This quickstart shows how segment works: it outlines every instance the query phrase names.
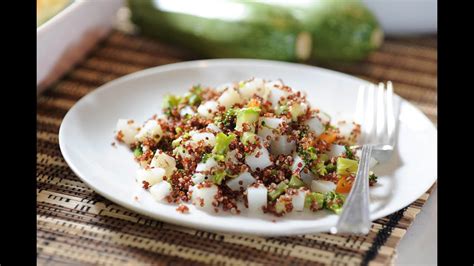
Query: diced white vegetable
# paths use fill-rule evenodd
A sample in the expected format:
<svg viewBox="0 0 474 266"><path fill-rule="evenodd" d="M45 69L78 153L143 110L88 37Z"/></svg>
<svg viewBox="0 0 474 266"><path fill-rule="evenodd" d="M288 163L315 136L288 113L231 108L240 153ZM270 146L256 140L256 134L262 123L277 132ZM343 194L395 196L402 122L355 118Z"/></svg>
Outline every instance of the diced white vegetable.
<svg viewBox="0 0 474 266"><path fill-rule="evenodd" d="M288 136L286 135L281 135L272 140L271 143L270 150L273 155L288 154L290 154L294 152L296 148L296 144L293 140L289 142L288 141Z"/></svg>
<svg viewBox="0 0 474 266"><path fill-rule="evenodd" d="M279 88L272 88L270 91L268 100L271 102L274 109L278 108L279 104L279 102L281 99L282 98L286 100L286 99L289 95L289 93Z"/></svg>
<svg viewBox="0 0 474 266"><path fill-rule="evenodd" d="M293 122L294 121L297 121L297 118L302 115L305 114L308 108L308 106L304 103L300 103L294 102L289 108L289 112L291 113Z"/></svg>
<svg viewBox="0 0 474 266"><path fill-rule="evenodd" d="M144 181L148 182L150 186L154 185L162 181L163 181L163 177L165 174L165 170L162 168L151 168L149 169L139 169L137 172L137 182L141 185Z"/></svg>
<svg viewBox="0 0 474 266"><path fill-rule="evenodd" d="M194 115L195 113L193 109L189 106L184 107L182 110L181 108L180 115L180 116L184 117L185 116L188 114L190 115Z"/></svg>
<svg viewBox="0 0 474 266"><path fill-rule="evenodd" d="M160 150L157 150L155 153L153 158L149 165L152 167L159 168L163 168L165 171L165 176L170 177L176 169L176 162L174 158L168 155Z"/></svg>
<svg viewBox="0 0 474 266"><path fill-rule="evenodd" d="M190 157L190 155L188 151L189 150L186 150L183 146L179 146L174 149L173 150L173 155L177 156L181 156L182 158L186 158Z"/></svg>
<svg viewBox="0 0 474 266"><path fill-rule="evenodd" d="M205 118L209 118L208 119L213 117L215 112L217 111L218 103L215 101L207 101L199 106L197 112L198 110L199 115Z"/></svg>
<svg viewBox="0 0 474 266"><path fill-rule="evenodd" d="M307 193L307 190L303 188L297 191L297 194L293 195L292 194L292 199L293 211L303 211L304 209L305 197Z"/></svg>
<svg viewBox="0 0 474 266"><path fill-rule="evenodd" d="M306 121L306 123L309 127L309 129L315 132L318 136L322 134L325 130L325 128L321 121L316 117L314 117Z"/></svg>
<svg viewBox="0 0 474 266"><path fill-rule="evenodd" d="M280 81L282 80L273 80L275 81L270 81L265 83L265 87L270 91L275 88L279 88L283 87L284 84Z"/></svg>
<svg viewBox="0 0 474 266"><path fill-rule="evenodd" d="M238 176L226 182L227 186L234 191L240 191L241 188L245 190L248 186L254 183L255 183L256 179L248 172L243 172Z"/></svg>
<svg viewBox="0 0 474 266"><path fill-rule="evenodd" d="M261 170L271 165L272 165L272 163L270 159L268 150L264 147L261 147L259 150L257 147L253 153L246 156L245 159L246 164L254 171L258 168ZM256 157L257 153L259 153L259 157Z"/></svg>
<svg viewBox="0 0 474 266"><path fill-rule="evenodd" d="M301 170L305 167L305 163L304 161L299 155L295 154L293 157L293 163L291 167L292 173L297 173L301 172Z"/></svg>
<svg viewBox="0 0 474 266"><path fill-rule="evenodd" d="M263 100L267 100L269 92L265 86L265 82L261 79L260 78L256 78L246 83L245 82L243 87L239 89L240 95L245 99L249 99L254 96L252 95L257 95L263 98Z"/></svg>
<svg viewBox="0 0 474 266"><path fill-rule="evenodd" d="M227 152L225 160L234 163L234 164L239 162L237 157L236 156L238 152L238 150L236 149L234 150L230 150L232 151Z"/></svg>
<svg viewBox="0 0 474 266"><path fill-rule="evenodd" d="M202 133L197 133L192 135L190 141L192 145L197 145L198 142L203 141L203 143L205 146L209 146L214 147L216 142L214 134L206 132Z"/></svg>
<svg viewBox="0 0 474 266"><path fill-rule="evenodd" d="M330 158L331 158L335 157L340 156L346 152L346 150L344 146L335 144L332 144L329 152L327 153Z"/></svg>
<svg viewBox="0 0 474 266"><path fill-rule="evenodd" d="M323 180L313 180L311 186L311 190L314 192L326 193L327 192L334 191L336 188L336 184L332 183L334 182Z"/></svg>
<svg viewBox="0 0 474 266"><path fill-rule="evenodd" d="M352 131L354 130L355 126L352 120L346 119L347 120L339 121L336 124L337 128L338 127L340 134L341 135L347 138L349 138Z"/></svg>
<svg viewBox="0 0 474 266"><path fill-rule="evenodd" d="M198 163L198 164L195 171L198 172L210 171L212 168L217 166L219 164L213 159L215 158L208 158L206 162L204 163L202 162Z"/></svg>
<svg viewBox="0 0 474 266"><path fill-rule="evenodd" d="M308 186L311 186L313 180L315 176L315 175L311 173L312 172L308 170L308 173L305 173L305 171L301 171L300 173L300 177L303 182Z"/></svg>
<svg viewBox="0 0 474 266"><path fill-rule="evenodd" d="M233 88L229 88L217 99L218 103L223 106L227 109L233 106L234 104L239 103L242 101L242 100L239 93L234 89Z"/></svg>
<svg viewBox="0 0 474 266"><path fill-rule="evenodd" d="M329 116L330 115L324 112L320 112L319 114L318 112L318 116L321 118L321 122L323 123L327 123L331 121L331 117Z"/></svg>
<svg viewBox="0 0 474 266"><path fill-rule="evenodd" d="M162 201L171 193L172 189L172 188L169 182L164 181L166 182L161 182L150 187L149 190L153 198L157 201Z"/></svg>
<svg viewBox="0 0 474 266"><path fill-rule="evenodd" d="M258 135L264 139L268 138L266 137L271 135L271 139L275 137L274 130L278 130L281 126L284 121L284 119L280 118L261 117L260 119L259 117L259 129L257 133Z"/></svg>
<svg viewBox="0 0 474 266"><path fill-rule="evenodd" d="M138 124L134 122L128 123L129 120L125 119L119 119L116 126L116 131L118 132L120 131L122 135L122 139L125 144L129 145L135 142L135 136L139 130L139 126Z"/></svg>
<svg viewBox="0 0 474 266"><path fill-rule="evenodd" d="M138 133L135 137L137 141L143 141L147 138L152 138L156 140L157 141L160 139L162 134L163 134L161 126L158 124L156 120L148 120L143 127Z"/></svg>
<svg viewBox="0 0 474 266"><path fill-rule="evenodd" d="M222 84L216 87L216 91L221 92L222 92L227 89L230 88L234 88L234 86L235 88L234 83L224 83L226 84Z"/></svg>
<svg viewBox="0 0 474 266"><path fill-rule="evenodd" d="M247 194L248 206L249 212L255 214L259 213L263 213L263 211L262 207L266 207L267 203L267 197L268 191L266 187L261 184L257 187L252 186L247 188Z"/></svg>
<svg viewBox="0 0 474 266"><path fill-rule="evenodd" d="M198 184L204 182L204 181L206 177L204 174L199 173L195 173L192 177L193 178L191 178L194 184Z"/></svg>
<svg viewBox="0 0 474 266"><path fill-rule="evenodd" d="M218 187L213 184L209 187L203 185L200 189L197 184L191 188L192 192L192 202L196 207L201 208L208 211L212 211L214 207L212 204L215 200L216 202L215 196L216 196L218 192Z"/></svg>
<svg viewBox="0 0 474 266"><path fill-rule="evenodd" d="M221 129L216 125L212 123L211 123L207 125L207 128L211 130L212 132L217 133L221 132Z"/></svg>

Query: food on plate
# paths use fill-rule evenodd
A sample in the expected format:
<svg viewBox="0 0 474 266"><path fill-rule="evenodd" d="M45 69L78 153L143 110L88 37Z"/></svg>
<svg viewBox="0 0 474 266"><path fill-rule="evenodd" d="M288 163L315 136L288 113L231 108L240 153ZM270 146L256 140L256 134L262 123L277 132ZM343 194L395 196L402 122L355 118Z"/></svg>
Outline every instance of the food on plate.
<svg viewBox="0 0 474 266"><path fill-rule="evenodd" d="M311 105L302 92L294 90L279 80L269 81L257 78L222 85L215 88L195 85L184 95L167 95L162 102L163 113L154 115L142 124L130 119L118 119L116 130L116 139L130 147L136 160L141 166L135 177L140 186L149 191L156 201L180 204L188 202L203 210L212 211L228 211L237 215L245 207L251 214L268 213L279 216L292 212L328 210L338 214L341 210L346 194L350 192L358 166L358 152L351 147L360 135L360 126L352 121L332 121L327 114ZM377 182L377 177L372 171L368 177L371 185ZM337 126L344 125L344 131Z"/></svg>

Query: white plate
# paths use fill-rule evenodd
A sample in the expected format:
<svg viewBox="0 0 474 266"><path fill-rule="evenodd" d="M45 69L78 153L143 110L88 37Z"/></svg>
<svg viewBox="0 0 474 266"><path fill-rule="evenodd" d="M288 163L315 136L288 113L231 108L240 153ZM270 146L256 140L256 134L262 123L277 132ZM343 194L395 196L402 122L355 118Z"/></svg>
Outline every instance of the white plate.
<svg viewBox="0 0 474 266"><path fill-rule="evenodd" d="M196 209L191 204L189 214L181 214L175 210L177 206L154 202L150 195L136 184L134 176L138 165L134 162L132 153L124 146L115 147L111 146L115 124L119 118L129 118L141 122L159 112L162 98L167 93L183 94L191 85L198 84L216 86L223 83L247 79L253 76L268 79L283 79L287 85L306 92L312 104L333 115L354 114L358 86L369 82L340 73L310 66L272 61L237 59L219 59L215 60L193 61L162 66L142 71L120 78L105 85L81 99L66 115L60 128L59 137L60 147L65 160L76 174L86 183L100 194L113 201L137 212L163 221L206 230L265 235L291 235L326 231L337 222L337 216L325 211L314 213L296 213L280 218L267 215L259 217L248 216L244 210L239 216L225 213L211 214ZM437 131L428 118L412 105L401 99L400 114L400 126L397 151L390 162L377 167L376 172L380 175L379 182L371 191L371 220L383 217L403 208L421 196L437 179Z"/></svg>

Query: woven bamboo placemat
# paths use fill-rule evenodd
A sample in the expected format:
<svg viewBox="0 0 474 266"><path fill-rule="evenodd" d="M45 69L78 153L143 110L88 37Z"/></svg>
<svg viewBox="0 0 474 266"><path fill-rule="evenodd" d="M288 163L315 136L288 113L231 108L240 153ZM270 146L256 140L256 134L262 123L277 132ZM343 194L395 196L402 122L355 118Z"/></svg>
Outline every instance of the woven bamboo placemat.
<svg viewBox="0 0 474 266"><path fill-rule="evenodd" d="M193 55L153 40L114 31L102 42L79 65L37 98L37 264L72 264L135 265L151 264L162 265L194 265L205 264L228 265L296 265L329 264L333 265L376 264L389 264L394 262L397 245L429 196L429 191L405 209L374 222L370 234L366 236L338 236L323 234L283 237L260 237L210 233L177 226L150 219L114 204L96 193L88 187L72 172L63 159L58 146L58 132L62 119L75 102L101 85L120 76L154 66L198 58ZM435 123L437 118L437 40L435 36L416 39L399 39L387 40L381 49L362 62L352 66L332 66L330 67L374 82L392 80L398 94L416 105Z"/></svg>

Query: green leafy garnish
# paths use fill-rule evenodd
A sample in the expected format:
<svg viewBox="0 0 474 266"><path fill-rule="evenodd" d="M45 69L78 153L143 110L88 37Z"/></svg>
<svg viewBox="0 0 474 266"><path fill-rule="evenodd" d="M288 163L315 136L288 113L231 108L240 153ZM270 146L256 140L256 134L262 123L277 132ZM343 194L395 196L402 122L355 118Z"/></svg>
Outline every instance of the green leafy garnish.
<svg viewBox="0 0 474 266"><path fill-rule="evenodd" d="M376 183L378 178L378 176L376 176L371 170L369 173L369 183Z"/></svg>
<svg viewBox="0 0 474 266"><path fill-rule="evenodd" d="M347 176L356 173L358 168L358 161L340 157L337 160L337 175L343 176Z"/></svg>
<svg viewBox="0 0 474 266"><path fill-rule="evenodd" d="M141 156L143 153L142 147L140 146L139 146L135 148L133 152L134 156L137 157Z"/></svg>
<svg viewBox="0 0 474 266"><path fill-rule="evenodd" d="M348 159L350 159L354 160L355 158L355 157L352 151L348 145L344 146L345 147L345 151L347 152L345 152Z"/></svg>
<svg viewBox="0 0 474 266"><path fill-rule="evenodd" d="M303 181L297 176L299 175L292 175L290 180L288 186L292 188L299 188L304 186L305 185Z"/></svg>
<svg viewBox="0 0 474 266"><path fill-rule="evenodd" d="M268 196L271 201L275 200L275 199L283 193L285 192L288 187L288 185L286 183L282 182L280 182L276 188L272 191L268 193Z"/></svg>

